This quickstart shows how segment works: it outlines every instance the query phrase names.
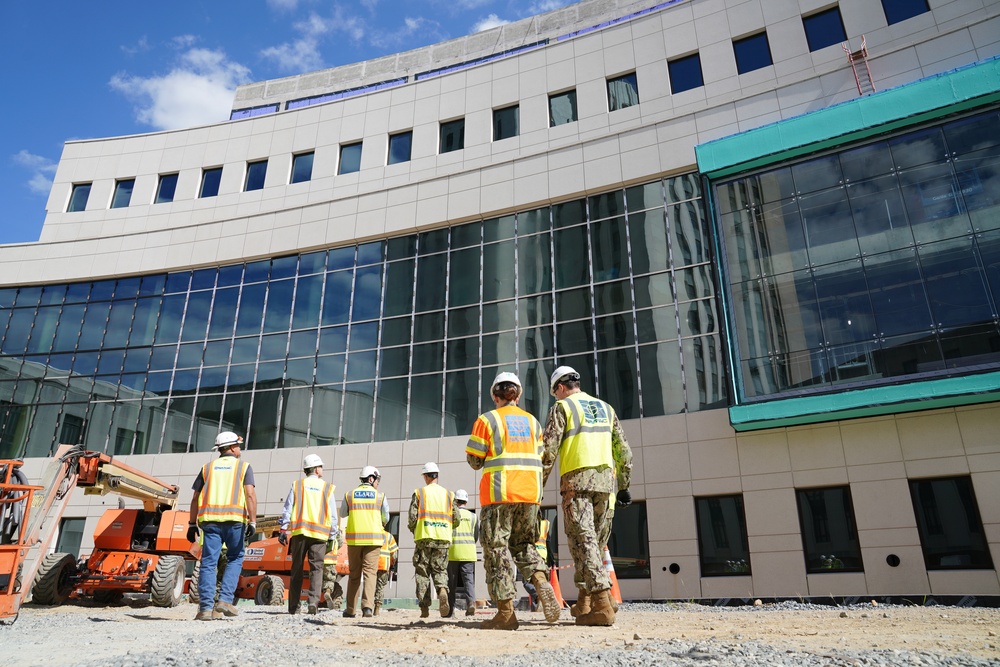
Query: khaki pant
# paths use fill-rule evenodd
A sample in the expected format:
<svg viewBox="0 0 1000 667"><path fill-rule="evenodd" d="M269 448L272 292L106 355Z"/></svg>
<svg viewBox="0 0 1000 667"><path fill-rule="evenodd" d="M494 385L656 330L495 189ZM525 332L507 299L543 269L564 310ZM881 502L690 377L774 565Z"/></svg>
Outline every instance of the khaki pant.
<svg viewBox="0 0 1000 667"><path fill-rule="evenodd" d="M348 545L348 559L350 570L347 592L345 613L350 615L355 613L358 593L361 587L362 575L364 580L361 605L362 609L374 609L374 602L379 554L381 549L381 545L374 545L354 546Z"/></svg>

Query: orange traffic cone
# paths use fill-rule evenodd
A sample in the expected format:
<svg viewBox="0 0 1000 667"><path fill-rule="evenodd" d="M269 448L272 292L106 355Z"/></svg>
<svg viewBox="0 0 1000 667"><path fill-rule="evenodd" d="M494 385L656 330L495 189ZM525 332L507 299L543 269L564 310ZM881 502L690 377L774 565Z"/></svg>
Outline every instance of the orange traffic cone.
<svg viewBox="0 0 1000 667"><path fill-rule="evenodd" d="M550 583L557 601L559 603L560 609L569 607L562 596L558 577L556 572L556 568L552 567L550 570Z"/></svg>
<svg viewBox="0 0 1000 667"><path fill-rule="evenodd" d="M605 546L604 563L611 582L611 589L610 593L613 599L619 604L623 602L618 582L609 550Z"/></svg>

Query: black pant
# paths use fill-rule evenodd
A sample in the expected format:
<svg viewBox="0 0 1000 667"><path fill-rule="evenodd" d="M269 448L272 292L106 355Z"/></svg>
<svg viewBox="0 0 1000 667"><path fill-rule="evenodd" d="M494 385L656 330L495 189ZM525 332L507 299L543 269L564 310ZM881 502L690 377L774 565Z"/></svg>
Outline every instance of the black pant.
<svg viewBox="0 0 1000 667"><path fill-rule="evenodd" d="M308 557L310 569L309 585L307 603L311 606L318 606L319 599L322 588L324 559L326 552L326 540L321 540L301 535L295 535L290 538L289 545L289 550L292 560L292 565L288 598L288 611L296 611L300 602L304 570L304 561Z"/></svg>
<svg viewBox="0 0 1000 667"><path fill-rule="evenodd" d="M448 561L449 603L451 610L450 615L454 614L456 597L458 588L459 580L461 580L464 596L467 602L467 608L475 608L475 561Z"/></svg>

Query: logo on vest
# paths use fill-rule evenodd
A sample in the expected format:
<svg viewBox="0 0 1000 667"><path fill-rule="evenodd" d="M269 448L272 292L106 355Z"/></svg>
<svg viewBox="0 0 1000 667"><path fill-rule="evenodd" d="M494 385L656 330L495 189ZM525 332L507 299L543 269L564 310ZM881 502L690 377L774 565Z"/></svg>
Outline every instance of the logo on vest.
<svg viewBox="0 0 1000 667"><path fill-rule="evenodd" d="M504 418L509 440L520 442L530 441L531 433L530 423L526 417L518 415L511 415Z"/></svg>
<svg viewBox="0 0 1000 667"><path fill-rule="evenodd" d="M580 401L584 412L584 419L588 424L607 423L609 420L607 412L603 403L596 401Z"/></svg>
<svg viewBox="0 0 1000 667"><path fill-rule="evenodd" d="M376 498L376 493L374 490L370 491L366 490L358 490L354 492L353 498L358 499L366 499L371 500Z"/></svg>

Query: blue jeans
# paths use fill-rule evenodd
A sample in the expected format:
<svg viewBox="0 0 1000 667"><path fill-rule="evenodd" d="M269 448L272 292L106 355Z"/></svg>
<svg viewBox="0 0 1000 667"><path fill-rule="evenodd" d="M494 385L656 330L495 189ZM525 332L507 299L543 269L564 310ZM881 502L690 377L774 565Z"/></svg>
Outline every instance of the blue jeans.
<svg viewBox="0 0 1000 667"><path fill-rule="evenodd" d="M244 524L240 522L205 522L200 524L203 536L200 572L198 584L199 606L200 611L213 610L217 580L216 570L223 544L227 547L227 564L222 580L220 595L220 601L232 604L242 567L244 552Z"/></svg>

